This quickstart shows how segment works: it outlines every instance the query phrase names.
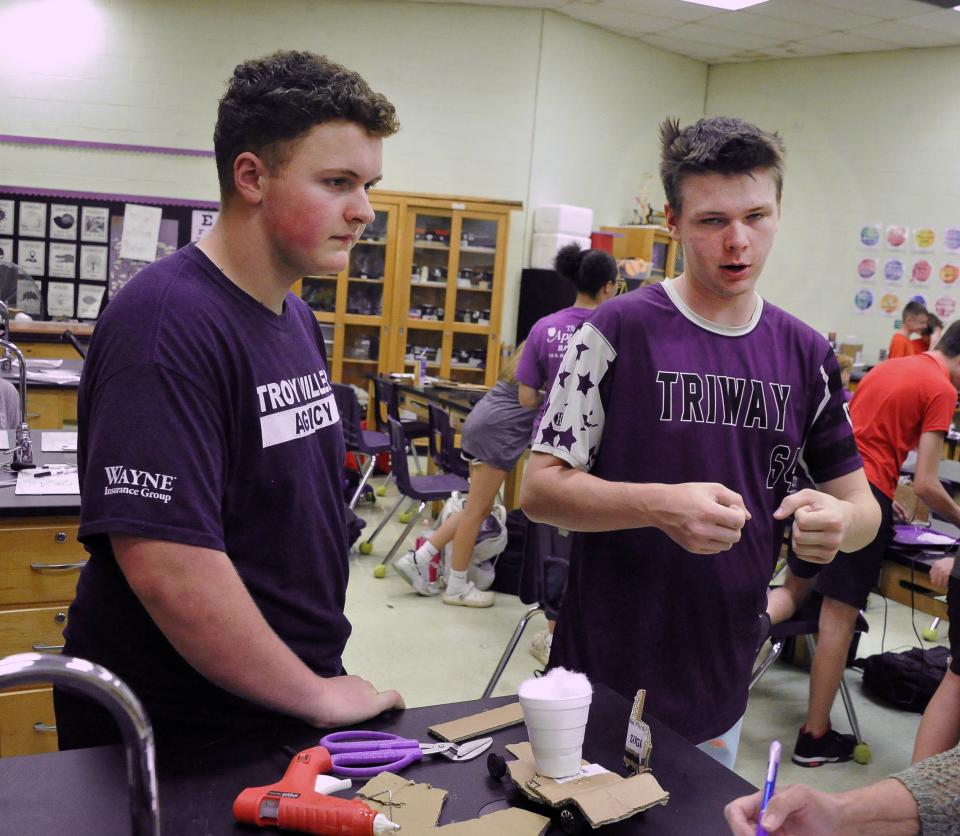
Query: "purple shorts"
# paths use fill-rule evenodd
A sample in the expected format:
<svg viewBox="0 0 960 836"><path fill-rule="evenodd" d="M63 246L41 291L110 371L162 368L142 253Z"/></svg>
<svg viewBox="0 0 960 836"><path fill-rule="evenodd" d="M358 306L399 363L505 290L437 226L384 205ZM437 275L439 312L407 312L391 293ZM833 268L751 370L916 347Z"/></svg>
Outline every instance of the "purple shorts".
<svg viewBox="0 0 960 836"><path fill-rule="evenodd" d="M852 553L839 553L830 564L817 564L802 560L795 555L791 544L788 548L788 565L794 576L802 578L816 578L815 590L824 596L860 609L864 609L870 591L877 582L883 557L892 539L892 500L871 484L871 490L880 507L882 516L877 535L874 540L862 549Z"/></svg>
<svg viewBox="0 0 960 836"><path fill-rule="evenodd" d="M949 624L948 636L951 656L949 665L949 669L955 674L960 676L960 579L951 575L948 582L947 605Z"/></svg>

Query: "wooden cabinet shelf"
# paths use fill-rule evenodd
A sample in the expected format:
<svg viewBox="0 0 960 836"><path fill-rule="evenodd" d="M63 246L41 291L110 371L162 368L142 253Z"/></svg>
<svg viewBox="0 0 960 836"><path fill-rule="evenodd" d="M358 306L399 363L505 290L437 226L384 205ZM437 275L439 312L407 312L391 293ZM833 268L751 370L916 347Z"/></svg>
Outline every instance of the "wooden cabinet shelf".
<svg viewBox="0 0 960 836"><path fill-rule="evenodd" d="M523 207L521 203L404 193L378 190L370 196L376 218L351 251L347 268L337 276L305 277L294 289L314 310L315 316L324 326L332 379L366 388L368 374L409 371L416 357L429 357L428 368L445 377L461 376L490 387L496 380L500 350L500 324L506 264L507 238L510 212ZM411 311L430 318L410 316Z"/></svg>

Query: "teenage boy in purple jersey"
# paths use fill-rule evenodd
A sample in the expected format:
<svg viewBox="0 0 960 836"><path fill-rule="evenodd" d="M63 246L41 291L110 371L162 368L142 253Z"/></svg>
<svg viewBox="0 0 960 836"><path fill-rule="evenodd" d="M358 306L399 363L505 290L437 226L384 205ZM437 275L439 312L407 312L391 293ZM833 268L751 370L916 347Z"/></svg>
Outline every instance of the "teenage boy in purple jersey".
<svg viewBox="0 0 960 836"><path fill-rule="evenodd" d="M382 139L398 129L394 107L355 73L311 52L283 52L237 66L219 108L214 140L223 210L205 238L143 269L110 304L96 327L79 394L79 466L82 489L80 538L90 554L72 605L64 652L100 663L124 678L146 706L161 750L179 740L193 745L230 730L276 724L285 715L318 727L355 724L404 702L396 691L380 692L363 678L345 675L340 658L351 629L343 611L348 570L348 542L341 486L344 444L320 331L310 309L288 290L303 275L338 272L346 266L350 249L373 216L366 191L381 178ZM58 691L55 703L61 748L88 746L119 739L110 717L90 704Z"/></svg>
<svg viewBox="0 0 960 836"><path fill-rule="evenodd" d="M754 290L779 225L783 163L781 138L736 119L717 117L681 129L673 119L661 124L661 173L667 198L666 217L673 236L684 246L685 272L677 278L620 296L600 307L572 341L553 390L522 484L522 506L533 519L579 531L550 662L585 672L630 698L643 687L653 714L725 762L733 763L777 540L792 514L794 550L807 561L824 562L869 543L878 529L879 511L866 482L847 415L837 362L827 342L805 324L763 300ZM799 463L819 487L786 496L794 469ZM726 748L708 745L714 738L724 738Z"/></svg>

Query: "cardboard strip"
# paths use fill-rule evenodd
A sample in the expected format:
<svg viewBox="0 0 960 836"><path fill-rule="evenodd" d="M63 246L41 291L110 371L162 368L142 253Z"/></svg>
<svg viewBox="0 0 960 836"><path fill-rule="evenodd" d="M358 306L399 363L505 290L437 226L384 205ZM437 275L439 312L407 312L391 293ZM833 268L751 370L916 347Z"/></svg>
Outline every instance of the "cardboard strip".
<svg viewBox="0 0 960 836"><path fill-rule="evenodd" d="M369 781L357 793L357 797L362 799L375 810L382 813L389 819L401 825L403 836L426 833L434 833L442 807L448 794L446 790L435 788L428 784L414 783L386 770Z"/></svg>
<svg viewBox="0 0 960 836"><path fill-rule="evenodd" d="M480 736L523 722L523 714L519 702L516 702L459 719L432 726L427 729L431 735L441 740L457 743Z"/></svg>
<svg viewBox="0 0 960 836"><path fill-rule="evenodd" d="M430 832L439 836L542 836L550 825L550 819L523 809L512 808L494 812L472 820L445 825Z"/></svg>

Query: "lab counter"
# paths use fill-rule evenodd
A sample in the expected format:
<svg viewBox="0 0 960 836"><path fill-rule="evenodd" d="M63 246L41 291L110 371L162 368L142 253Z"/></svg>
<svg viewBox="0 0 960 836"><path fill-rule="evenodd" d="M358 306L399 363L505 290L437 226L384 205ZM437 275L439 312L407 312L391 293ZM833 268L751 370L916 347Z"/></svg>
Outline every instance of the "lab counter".
<svg viewBox="0 0 960 836"><path fill-rule="evenodd" d="M0 807L4 812L3 833L68 833L72 836L110 836L129 833L129 813L122 748L118 746L0 760ZM292 757L283 747L298 751L316 745L322 733L296 723L268 733L239 734L162 758L158 765L161 831L166 835L181 836L259 832L255 828L234 824L231 811L233 799L244 788L274 783L281 778ZM717 834L726 832L722 807L733 798L756 791L754 787L648 715L653 744L652 772L670 796L670 802L601 829L608 836L628 834ZM402 777L449 791L439 824L468 820L513 805L546 815L547 810L525 799L508 779L496 780L488 775L485 755L459 764L434 756L401 771ZM618 694L598 684L590 713L583 753L586 759L624 775L623 757L630 703ZM515 696L398 711L361 724L365 728L428 741L427 727L513 701ZM527 739L522 723L494 733L491 751L510 758L503 746ZM555 822L547 832L560 835L561 829ZM353 790L339 795L352 798Z"/></svg>

